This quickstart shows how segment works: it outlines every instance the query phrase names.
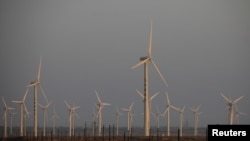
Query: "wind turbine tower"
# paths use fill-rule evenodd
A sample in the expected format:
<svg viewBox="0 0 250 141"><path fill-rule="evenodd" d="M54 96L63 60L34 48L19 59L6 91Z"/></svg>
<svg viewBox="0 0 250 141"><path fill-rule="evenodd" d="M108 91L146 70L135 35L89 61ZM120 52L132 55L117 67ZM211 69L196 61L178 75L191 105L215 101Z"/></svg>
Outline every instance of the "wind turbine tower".
<svg viewBox="0 0 250 141"><path fill-rule="evenodd" d="M166 81L162 74L161 73L155 62L153 61L151 53L152 47L152 19L151 21L150 32L149 43L148 52L148 56L142 57L140 58L140 62L132 67L130 68L133 69L143 64L144 64L144 132L145 136L149 136L150 127L150 119L149 121L150 115L149 99L148 96L148 68L149 62L151 62L166 86L168 86Z"/></svg>

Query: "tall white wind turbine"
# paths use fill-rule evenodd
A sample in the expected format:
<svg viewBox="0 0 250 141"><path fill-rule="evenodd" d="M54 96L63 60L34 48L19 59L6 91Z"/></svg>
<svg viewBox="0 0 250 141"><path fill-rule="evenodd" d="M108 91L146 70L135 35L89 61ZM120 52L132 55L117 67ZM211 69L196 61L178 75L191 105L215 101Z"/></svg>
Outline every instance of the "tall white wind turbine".
<svg viewBox="0 0 250 141"><path fill-rule="evenodd" d="M199 120L198 117L201 113L200 111L199 113L200 106L200 104L198 107L194 109L195 108L190 108L190 109L194 114L194 136L197 136L198 132L198 124Z"/></svg>
<svg viewBox="0 0 250 141"><path fill-rule="evenodd" d="M102 110L104 106L107 106L112 104L102 102L100 97L98 93L96 92L98 91L95 91L98 102L97 106L98 110L98 135L101 136L102 121Z"/></svg>
<svg viewBox="0 0 250 141"><path fill-rule="evenodd" d="M149 119L150 113L149 108L149 104L148 99L149 101L148 94L148 66L149 62L151 62L166 86L168 86L167 83L167 82L160 71L155 62L153 61L151 53L152 47L152 19L151 21L150 32L149 43L148 52L148 56L140 58L140 62L132 67L130 68L133 69L143 64L144 64L144 100L145 98L144 107L144 124L145 136L149 136L150 121Z"/></svg>
<svg viewBox="0 0 250 141"><path fill-rule="evenodd" d="M128 135L132 134L131 133L131 128L132 124L131 126L132 122L131 124L132 120L131 122L132 118L132 114L131 111L134 104L134 102L132 102L129 108L122 108L123 111L127 112L127 116L128 120L127 125Z"/></svg>
<svg viewBox="0 0 250 141"><path fill-rule="evenodd" d="M235 100L234 101L230 100L232 99L227 97L221 92L220 94L224 99L227 103L228 104L229 112L228 118L229 120L229 124L232 125L233 123L233 116L234 112L233 114L233 108L234 104L235 104L240 101L243 97L244 96L241 96Z"/></svg>
<svg viewBox="0 0 250 141"><path fill-rule="evenodd" d="M45 106L38 103L38 104L43 111L43 136L46 136L46 122L48 121L48 117L47 110L50 105L52 102L50 102L46 105Z"/></svg>
<svg viewBox="0 0 250 141"><path fill-rule="evenodd" d="M72 123L73 125L73 123L72 119L74 115L74 111L79 108L81 107L79 106L71 106L66 102L68 101L64 101L64 102L66 105L69 111L69 136L72 136L73 128Z"/></svg>
<svg viewBox="0 0 250 141"><path fill-rule="evenodd" d="M167 128L167 135L170 136L170 110L172 107L171 103L170 102L169 96L167 90L166 92L167 106L165 112L163 114L165 117L166 113L168 113L167 116L167 121L168 119L167 125L168 123Z"/></svg>
<svg viewBox="0 0 250 141"><path fill-rule="evenodd" d="M235 111L236 109L235 114L235 123L238 124L239 124L239 116L242 115L248 115L246 113L242 112L240 112L236 104L235 107Z"/></svg>
<svg viewBox="0 0 250 141"><path fill-rule="evenodd" d="M34 136L37 137L38 131L38 119L37 106L38 108L37 104L38 106L37 100L38 102L38 89L39 87L41 91L47 103L48 103L48 101L43 89L40 82L41 65L41 58L40 56L40 61L38 69L37 80L30 83L31 84L26 87L34 87L34 127L33 125L34 131Z"/></svg>
<svg viewBox="0 0 250 141"><path fill-rule="evenodd" d="M4 133L3 137L7 137L7 121L8 117L7 119L7 114L9 110L13 110L16 108L8 107L7 105L3 96L2 95L3 109L4 113L3 116L4 114L3 120L4 118Z"/></svg>
<svg viewBox="0 0 250 141"><path fill-rule="evenodd" d="M182 108L182 109L176 107L172 105L171 106L172 108L179 112L180 116L180 125L179 129L180 133L180 136L182 136L182 132L183 122L183 114L185 107L184 105Z"/></svg>
<svg viewBox="0 0 250 141"><path fill-rule="evenodd" d="M55 123L56 119L59 119L59 117L56 113L55 110L55 106L53 112L53 113L51 117L50 116L50 120L53 120L53 135L55 135Z"/></svg>
<svg viewBox="0 0 250 141"><path fill-rule="evenodd" d="M122 114L119 110L117 106L116 109L116 114L115 112L116 118L116 134L118 137L119 133L119 118Z"/></svg>
<svg viewBox="0 0 250 141"><path fill-rule="evenodd" d="M25 104L25 100L27 96L29 89L30 88L26 88L26 91L24 96L22 100L20 101L14 100L11 102L16 103L20 105L20 129L19 133L20 131L19 135L22 136L23 136L24 132L23 134L24 126L24 111L22 110L25 110L26 114L28 112L27 108Z"/></svg>

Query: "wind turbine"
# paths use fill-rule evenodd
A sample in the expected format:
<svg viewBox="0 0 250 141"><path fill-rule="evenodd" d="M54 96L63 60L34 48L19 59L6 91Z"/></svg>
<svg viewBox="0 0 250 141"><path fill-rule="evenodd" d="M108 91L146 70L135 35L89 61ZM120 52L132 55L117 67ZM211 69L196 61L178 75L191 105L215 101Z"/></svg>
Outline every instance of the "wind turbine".
<svg viewBox="0 0 250 141"><path fill-rule="evenodd" d="M98 93L96 92L98 91L95 91L97 98L98 102L97 106L98 112L98 135L101 136L102 121L102 110L104 106L107 106L112 104L102 102L100 98Z"/></svg>
<svg viewBox="0 0 250 141"><path fill-rule="evenodd" d="M116 106L116 114L115 112L116 118L116 134L118 137L119 133L119 125L118 127L119 123L118 125L119 121L119 116L123 115L121 114L123 113L120 113L118 108Z"/></svg>
<svg viewBox="0 0 250 141"><path fill-rule="evenodd" d="M4 137L7 137L7 118L8 120L7 115L8 110L13 110L16 108L8 107L7 105L3 96L2 95L3 108L4 114L4 118L3 116L4 120Z"/></svg>
<svg viewBox="0 0 250 141"><path fill-rule="evenodd" d="M126 108L122 108L123 111L127 112L128 118L127 128L129 136L131 133L131 127L132 125L131 124L132 120L131 122L132 118L132 114L131 111L134 104L134 103L133 101L128 109Z"/></svg>
<svg viewBox="0 0 250 141"><path fill-rule="evenodd" d="M151 110L151 113L156 120L157 124L157 131L159 128L160 116L163 116L163 114L161 114L159 108L157 104L157 113L155 115Z"/></svg>
<svg viewBox="0 0 250 141"><path fill-rule="evenodd" d="M96 111L94 109L92 112L92 120L93 124L92 131L92 135L95 136L96 130L96 120L98 117L98 113L94 112Z"/></svg>
<svg viewBox="0 0 250 141"><path fill-rule="evenodd" d="M56 113L55 110L55 106L54 108L53 114L50 119L51 120L53 120L53 135L55 135L55 120L58 119L59 119L59 117Z"/></svg>
<svg viewBox="0 0 250 141"><path fill-rule="evenodd" d="M148 52L148 56L140 58L140 62L132 67L130 68L133 69L143 64L144 64L144 102L144 124L145 136L149 136L150 120L149 121L150 116L149 105L148 99L149 101L148 94L148 66L149 62L151 62L166 86L167 88L167 82L160 71L155 62L153 61L151 53L152 47L152 19L151 21L150 32L149 43Z"/></svg>
<svg viewBox="0 0 250 141"><path fill-rule="evenodd" d="M233 105L235 104L243 98L243 96L241 96L235 100L234 101L230 100L232 99L227 97L221 92L220 94L226 101L228 105L229 111L229 115L228 120L229 118L229 124L232 125L233 123Z"/></svg>
<svg viewBox="0 0 250 141"><path fill-rule="evenodd" d="M72 106L72 107L66 102L68 101L64 101L64 102L66 105L69 111L69 136L72 136L72 130L73 132L72 127L73 129L72 122L72 118L74 115L74 111L79 108L81 107L79 106Z"/></svg>
<svg viewBox="0 0 250 141"><path fill-rule="evenodd" d="M26 136L26 121L27 117L29 117L32 113L28 111L27 110L24 114L24 118L23 127L23 135Z"/></svg>
<svg viewBox="0 0 250 141"><path fill-rule="evenodd" d="M200 104L196 109L190 108L190 109L194 114L194 136L197 136L198 130L198 121L199 123L198 116L202 113L199 112Z"/></svg>
<svg viewBox="0 0 250 141"><path fill-rule="evenodd" d="M40 82L41 65L41 58L40 56L40 61L38 69L37 80L30 83L31 84L26 87L34 87L34 128L33 126L34 130L34 136L37 137L38 127L38 119L37 108L38 102L37 104L38 98L38 94L37 96L38 90L39 87L41 91L47 103L48 103L48 101L43 89Z"/></svg>
<svg viewBox="0 0 250 141"><path fill-rule="evenodd" d="M50 102L46 105L45 106L38 103L38 104L43 111L43 136L46 136L46 121L48 121L48 117L47 110L50 105L52 102Z"/></svg>
<svg viewBox="0 0 250 141"><path fill-rule="evenodd" d="M18 100L11 101L14 103L16 103L20 105L20 136L23 136L24 124L24 117L23 108L27 114L28 111L27 108L25 104L25 100L29 91L29 88L26 88L26 91L24 96L22 100L20 101L16 101Z"/></svg>
<svg viewBox="0 0 250 141"><path fill-rule="evenodd" d="M75 131L74 133L75 129L75 125L74 127L75 123L74 125L75 121L75 115L77 118L81 118L79 116L75 111L76 110L73 110L72 119L72 135L75 135ZM74 103L73 106L74 108Z"/></svg>
<svg viewBox="0 0 250 141"><path fill-rule="evenodd" d="M185 107L184 105L182 108L182 109L176 107L172 105L171 106L172 108L179 112L180 116L180 127L179 128L180 132L180 136L182 136L182 132L183 120L183 114Z"/></svg>
<svg viewBox="0 0 250 141"><path fill-rule="evenodd" d="M235 106L235 110L236 108L235 115L235 120L236 124L239 124L239 116L242 115L248 115L246 113L240 112L236 104Z"/></svg>
<svg viewBox="0 0 250 141"><path fill-rule="evenodd" d="M164 117L168 111L167 117L168 119L168 123L167 130L168 130L167 133L169 137L170 135L170 110L172 107L171 103L170 102L169 96L167 90L166 92L167 106L165 112L163 113Z"/></svg>

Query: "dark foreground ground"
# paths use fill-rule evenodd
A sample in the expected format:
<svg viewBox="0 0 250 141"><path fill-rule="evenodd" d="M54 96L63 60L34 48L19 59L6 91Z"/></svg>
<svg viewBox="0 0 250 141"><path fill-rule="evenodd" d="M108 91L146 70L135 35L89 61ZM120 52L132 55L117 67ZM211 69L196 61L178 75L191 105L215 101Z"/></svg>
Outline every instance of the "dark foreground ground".
<svg viewBox="0 0 250 141"><path fill-rule="evenodd" d="M36 138L30 137L15 137L1 138L1 141L207 141L206 136L196 136L198 137L190 136L182 136L184 137L173 136L167 137L169 136L152 136L148 137L142 136L135 136L131 137L119 136L112 137L107 136L103 137L104 136L98 137L84 137L80 136L70 137L66 136L64 137L40 137Z"/></svg>

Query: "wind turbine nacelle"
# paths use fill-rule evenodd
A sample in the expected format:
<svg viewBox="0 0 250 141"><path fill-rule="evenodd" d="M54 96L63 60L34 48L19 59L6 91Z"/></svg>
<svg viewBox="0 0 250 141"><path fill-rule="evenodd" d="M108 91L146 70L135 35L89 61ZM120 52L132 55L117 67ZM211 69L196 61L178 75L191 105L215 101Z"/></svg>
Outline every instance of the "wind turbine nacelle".
<svg viewBox="0 0 250 141"><path fill-rule="evenodd" d="M142 61L148 58L148 56L143 56L145 57L140 57L140 61Z"/></svg>

